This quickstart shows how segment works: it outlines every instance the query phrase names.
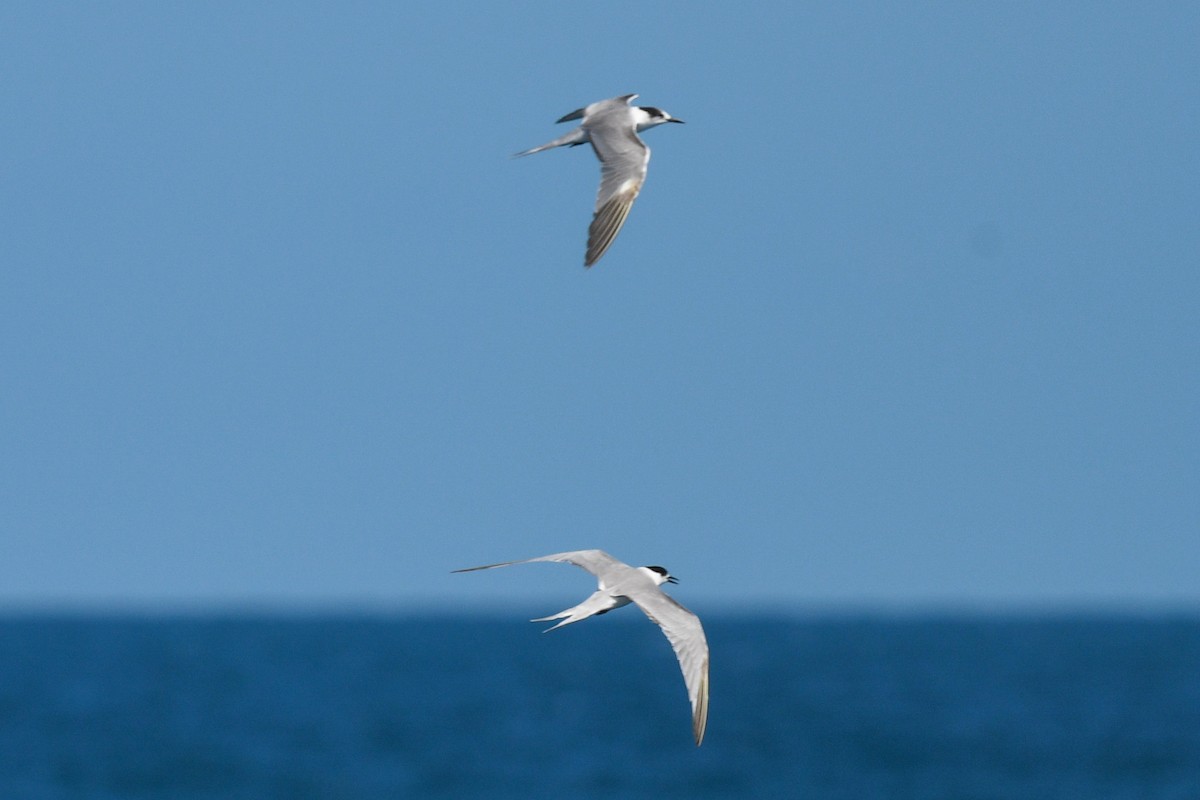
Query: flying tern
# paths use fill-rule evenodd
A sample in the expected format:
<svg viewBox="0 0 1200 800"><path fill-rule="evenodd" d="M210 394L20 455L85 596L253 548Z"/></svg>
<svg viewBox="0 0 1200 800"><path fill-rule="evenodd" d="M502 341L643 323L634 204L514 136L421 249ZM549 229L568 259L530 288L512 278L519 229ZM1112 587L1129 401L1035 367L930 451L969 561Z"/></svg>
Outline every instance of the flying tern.
<svg viewBox="0 0 1200 800"><path fill-rule="evenodd" d="M709 691L709 649L699 618L660 589L663 583L678 583L662 566L631 567L600 550L592 549L559 553L517 561L505 562L457 570L452 572L467 572L534 562L556 562L573 564L596 576L600 588L581 603L551 616L530 620L536 622L560 620L545 632L633 603L663 630L679 661L693 711L693 734L698 747L702 741L707 723Z"/></svg>
<svg viewBox="0 0 1200 800"><path fill-rule="evenodd" d="M650 152L637 133L664 123L683 123L657 107L640 107L630 105L638 94L629 94L596 102L561 117L557 123L582 119L580 126L561 137L540 146L515 154L523 156L562 146L575 146L590 142L601 164L601 181L592 222L590 226L584 265L589 268L600 259L615 239L644 183Z"/></svg>

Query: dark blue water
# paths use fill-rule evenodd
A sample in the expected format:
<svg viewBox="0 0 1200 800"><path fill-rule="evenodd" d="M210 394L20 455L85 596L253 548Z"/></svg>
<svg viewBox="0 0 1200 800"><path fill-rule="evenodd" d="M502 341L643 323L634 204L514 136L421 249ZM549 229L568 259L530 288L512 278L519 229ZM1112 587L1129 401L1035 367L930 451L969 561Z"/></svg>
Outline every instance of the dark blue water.
<svg viewBox="0 0 1200 800"><path fill-rule="evenodd" d="M654 626L632 613L623 621L613 615L542 637L535 626L502 620L339 618L11 618L0 621L0 799L15 800L126 798L713 798L1132 799L1200 800L1200 619L1182 617L1155 619L879 619L796 621L730 617L706 619L712 651L712 698L707 740L699 750L692 744L685 692L668 645Z"/></svg>

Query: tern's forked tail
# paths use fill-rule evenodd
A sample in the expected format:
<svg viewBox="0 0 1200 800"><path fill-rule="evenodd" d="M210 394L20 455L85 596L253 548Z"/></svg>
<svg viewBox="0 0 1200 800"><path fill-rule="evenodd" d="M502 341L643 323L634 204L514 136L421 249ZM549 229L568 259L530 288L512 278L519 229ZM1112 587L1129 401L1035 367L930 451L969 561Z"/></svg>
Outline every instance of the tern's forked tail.
<svg viewBox="0 0 1200 800"><path fill-rule="evenodd" d="M539 146L523 151L514 154L513 157L520 157L562 146L571 146L583 144L589 141L588 136L581 126L556 139Z"/></svg>
<svg viewBox="0 0 1200 800"><path fill-rule="evenodd" d="M615 597L604 591L596 591L583 602L573 607L547 617L532 619L531 622L541 622L557 620L561 621L542 632L547 632L565 626L628 604L630 601L624 597Z"/></svg>

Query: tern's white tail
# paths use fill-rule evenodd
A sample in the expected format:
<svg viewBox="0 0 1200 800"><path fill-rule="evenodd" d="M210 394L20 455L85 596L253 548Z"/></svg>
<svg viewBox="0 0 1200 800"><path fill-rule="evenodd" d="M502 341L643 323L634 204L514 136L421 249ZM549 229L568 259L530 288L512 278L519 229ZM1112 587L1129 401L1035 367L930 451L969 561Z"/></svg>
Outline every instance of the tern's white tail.
<svg viewBox="0 0 1200 800"><path fill-rule="evenodd" d="M530 620L533 622L541 622L557 620L563 620L542 632L548 632L563 626L583 620L594 615L602 614L612 609L624 606L630 602L628 598L611 596L606 591L597 591L580 604L550 616Z"/></svg>
<svg viewBox="0 0 1200 800"><path fill-rule="evenodd" d="M582 144L589 140L587 135L583 128L578 127L563 136L539 146L514 154L514 158L528 155L561 146L572 146Z"/></svg>

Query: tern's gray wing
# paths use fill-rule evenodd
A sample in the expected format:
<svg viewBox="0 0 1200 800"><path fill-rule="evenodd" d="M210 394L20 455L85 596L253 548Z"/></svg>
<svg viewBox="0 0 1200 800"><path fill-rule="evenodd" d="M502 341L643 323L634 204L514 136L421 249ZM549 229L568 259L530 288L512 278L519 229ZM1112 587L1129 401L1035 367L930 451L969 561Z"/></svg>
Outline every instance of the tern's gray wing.
<svg viewBox="0 0 1200 800"><path fill-rule="evenodd" d="M645 180L650 151L638 136L625 104L615 104L591 115L585 121L591 143L601 163L601 181L592 222L590 226L585 266L591 266L605 253L619 232Z"/></svg>
<svg viewBox="0 0 1200 800"><path fill-rule="evenodd" d="M598 578L604 573L613 569L629 566L600 550L589 550L571 551L522 560L506 562L456 570L451 571L455 573L480 570L533 562L557 562L573 564L585 570Z"/></svg>
<svg viewBox="0 0 1200 800"><path fill-rule="evenodd" d="M614 107L619 108L628 106L639 95L635 93L600 101L575 110L559 118L555 123L560 123L584 118L590 112L594 114L607 108Z"/></svg>
<svg viewBox="0 0 1200 800"><path fill-rule="evenodd" d="M659 625L670 642L680 664L693 712L693 730L697 747L701 744L707 724L709 692L709 651L704 632L699 618L672 598L656 588L650 592L639 592L629 595L648 617Z"/></svg>

